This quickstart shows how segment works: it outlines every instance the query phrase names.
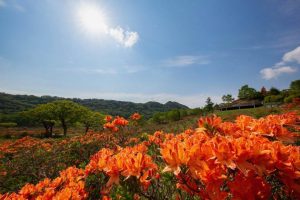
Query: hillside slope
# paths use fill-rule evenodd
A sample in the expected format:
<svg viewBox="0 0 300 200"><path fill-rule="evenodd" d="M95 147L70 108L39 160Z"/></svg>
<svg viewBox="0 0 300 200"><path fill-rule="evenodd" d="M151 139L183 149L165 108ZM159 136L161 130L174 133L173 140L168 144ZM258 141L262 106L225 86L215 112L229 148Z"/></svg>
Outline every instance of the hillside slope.
<svg viewBox="0 0 300 200"><path fill-rule="evenodd" d="M57 100L65 99L73 101L89 108L95 111L98 111L106 114L117 115L121 115L127 117L131 114L135 112L139 112L147 118L152 116L156 112L161 112L168 111L174 109L187 109L188 107L179 103L170 101L164 104L159 103L157 102L137 103L122 101L111 100L97 99L89 99L69 98L65 98L53 96L42 96L40 97L32 95L15 95L4 93L0 93L0 113L5 114L9 114L16 113L22 111L27 110L34 107L39 104L43 104Z"/></svg>

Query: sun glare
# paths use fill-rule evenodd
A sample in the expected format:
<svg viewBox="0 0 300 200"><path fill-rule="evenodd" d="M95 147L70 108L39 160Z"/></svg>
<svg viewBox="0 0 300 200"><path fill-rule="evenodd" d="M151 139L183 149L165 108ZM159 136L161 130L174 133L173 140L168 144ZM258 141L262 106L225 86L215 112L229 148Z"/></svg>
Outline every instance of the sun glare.
<svg viewBox="0 0 300 200"><path fill-rule="evenodd" d="M89 34L97 35L105 33L108 31L108 27L106 23L106 18L104 13L98 6L98 5L91 3L83 3L79 6L78 10L77 15L80 27L83 31Z"/></svg>

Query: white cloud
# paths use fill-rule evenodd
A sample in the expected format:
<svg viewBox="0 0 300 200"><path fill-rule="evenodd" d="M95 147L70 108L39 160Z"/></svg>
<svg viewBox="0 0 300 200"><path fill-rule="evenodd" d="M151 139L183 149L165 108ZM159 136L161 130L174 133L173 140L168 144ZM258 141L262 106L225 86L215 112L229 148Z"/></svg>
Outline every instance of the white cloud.
<svg viewBox="0 0 300 200"><path fill-rule="evenodd" d="M167 67L184 67L196 64L202 65L207 64L211 63L210 62L207 57L208 56L197 56L189 55L186 55L182 56L177 56L173 58L163 61L163 65Z"/></svg>
<svg viewBox="0 0 300 200"><path fill-rule="evenodd" d="M281 61L275 64L274 66L265 68L260 71L261 74L263 79L268 80L274 79L283 74L291 74L297 72L297 68L295 67L289 66L291 62L292 63L295 62L299 64L300 64L300 46L293 50L284 54Z"/></svg>
<svg viewBox="0 0 300 200"><path fill-rule="evenodd" d="M288 52L285 54L284 55L282 59L285 63L290 62L298 62L296 63L300 64L300 46L295 49L289 52Z"/></svg>
<svg viewBox="0 0 300 200"><path fill-rule="evenodd" d="M272 79L276 78L282 74L289 74L293 73L297 71L297 69L289 66L276 66L278 67L265 68L260 71L261 74L263 79L269 80Z"/></svg>
<svg viewBox="0 0 300 200"><path fill-rule="evenodd" d="M91 36L98 38L102 38L103 35L109 36L113 39L118 43L124 47L129 48L133 46L137 43L139 39L139 35L137 32L124 29L121 25L114 26L116 25L109 24L105 11L103 11L96 1L82 1L77 5L76 14L77 18L77 22L81 30L85 33Z"/></svg>
<svg viewBox="0 0 300 200"><path fill-rule="evenodd" d="M126 31L122 28L121 27L117 27L115 28L110 28L108 34L113 38L119 43L125 47L131 47L135 44L136 44L139 38L139 36L137 32Z"/></svg>

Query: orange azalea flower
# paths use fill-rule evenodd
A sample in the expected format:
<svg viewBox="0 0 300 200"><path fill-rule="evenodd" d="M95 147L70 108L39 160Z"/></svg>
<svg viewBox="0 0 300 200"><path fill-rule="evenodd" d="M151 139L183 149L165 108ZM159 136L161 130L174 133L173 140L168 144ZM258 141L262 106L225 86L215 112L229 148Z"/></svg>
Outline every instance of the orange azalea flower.
<svg viewBox="0 0 300 200"><path fill-rule="evenodd" d="M141 119L141 115L139 113L135 113L133 114L129 117L133 120L137 121Z"/></svg>
<svg viewBox="0 0 300 200"><path fill-rule="evenodd" d="M148 189L149 185L155 181L160 181L158 167L153 161L151 156L147 155L147 145L153 142L159 145L161 155L166 165L164 171L173 171L177 180L177 188L198 196L202 199L224 199L229 197L233 199L273 199L269 184L264 179L270 175L275 175L282 184L288 198L295 199L300 199L300 146L285 145L282 141L286 142L291 137L295 140L294 126L298 126L299 116L294 113L289 113L281 115L270 115L264 118L256 119L246 116L238 116L235 122L223 122L216 116L199 119L200 130L187 130L180 134L168 134L158 131L149 137L149 141L130 147L117 147L113 150L104 148L94 155L84 170L74 167L70 167L60 173L59 177L52 179L45 179L36 184L27 184L17 193L6 194L0 195L0 199L41 199L85 199L89 196L85 190L85 182L88 175L95 173L103 173L108 180L100 192L104 199L110 199L109 194L112 187L122 181L126 181L134 176L140 185L136 185L144 190ZM17 152L19 148L29 148L32 144L47 148L47 143L41 143L38 139L27 138L10 143L6 143L0 146L0 150L4 149L7 152ZM96 138L114 140L111 135L105 134L88 133L86 136L74 137L69 141L79 141L84 144L89 142ZM125 118L118 117L112 122L106 123L106 127L112 129L127 125ZM68 144L69 140L63 140L60 145ZM136 194L135 199L140 198ZM14 149L13 144L18 147Z"/></svg>
<svg viewBox="0 0 300 200"><path fill-rule="evenodd" d="M110 115L106 115L104 119L106 122L111 122L111 121L113 117Z"/></svg>
<svg viewBox="0 0 300 200"><path fill-rule="evenodd" d="M219 128L220 123L221 125L222 120L221 118L216 116L217 115L210 115L212 116L205 117L201 117L198 121L198 125L200 129L202 128L208 132L210 134L214 134L220 130L218 130Z"/></svg>
<svg viewBox="0 0 300 200"><path fill-rule="evenodd" d="M271 188L262 178L255 175L255 174L251 173L246 176L242 173L238 173L234 178L234 181L230 182L228 182L228 185L233 196L233 199L243 199L247 200L262 199L270 199L271 193Z"/></svg>
<svg viewBox="0 0 300 200"><path fill-rule="evenodd" d="M117 116L113 121L113 124L120 126L127 126L129 122L127 122L129 121L125 119L125 118Z"/></svg>

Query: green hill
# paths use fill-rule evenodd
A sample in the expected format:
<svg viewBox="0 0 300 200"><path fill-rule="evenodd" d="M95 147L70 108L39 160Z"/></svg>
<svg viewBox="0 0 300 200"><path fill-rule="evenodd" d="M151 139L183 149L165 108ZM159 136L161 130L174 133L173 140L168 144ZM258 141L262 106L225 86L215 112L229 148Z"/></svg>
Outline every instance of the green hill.
<svg viewBox="0 0 300 200"><path fill-rule="evenodd" d="M122 101L111 100L97 99L89 99L69 98L65 98L53 96L42 96L40 97L32 95L15 95L4 93L0 93L0 114L11 114L30 109L40 104L44 104L52 101L64 99L73 101L89 108L95 111L98 111L107 114L115 115L119 115L127 117L131 114L135 112L139 112L147 118L151 117L154 113L159 112L163 112L168 111L174 109L187 109L188 107L179 103L170 101L164 104L159 103L157 102L137 103Z"/></svg>

